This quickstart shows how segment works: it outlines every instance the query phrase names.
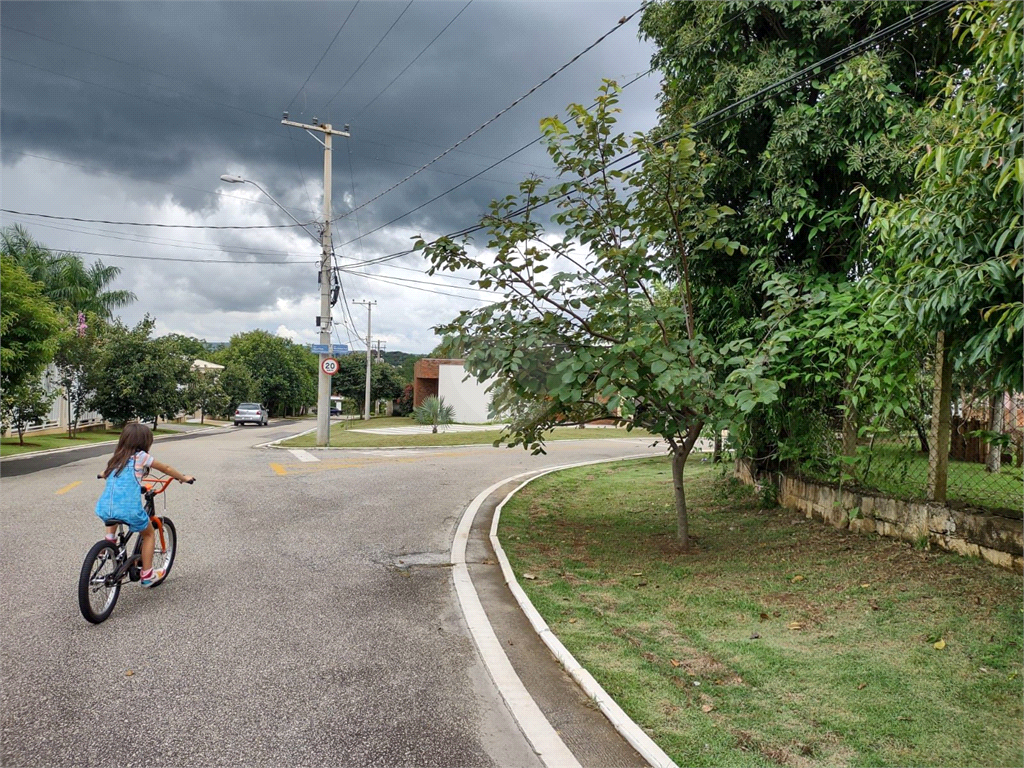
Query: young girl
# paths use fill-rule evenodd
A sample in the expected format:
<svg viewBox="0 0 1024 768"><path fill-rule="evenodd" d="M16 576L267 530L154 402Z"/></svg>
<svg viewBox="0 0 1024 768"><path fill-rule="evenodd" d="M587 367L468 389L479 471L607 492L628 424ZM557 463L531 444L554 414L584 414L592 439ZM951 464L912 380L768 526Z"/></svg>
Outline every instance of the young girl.
<svg viewBox="0 0 1024 768"><path fill-rule="evenodd" d="M152 569L155 540L155 531L143 506L141 481L147 469L151 467L182 482L192 482L195 478L182 474L171 467L155 460L148 452L153 442L153 434L149 427L140 423L129 423L124 427L114 453L101 477L106 479L105 488L96 505L96 514L104 521L116 518L127 522L131 532L141 532L142 541L141 554L142 563L141 582L142 587L150 587L163 576ZM116 542L116 526L107 526L106 540Z"/></svg>

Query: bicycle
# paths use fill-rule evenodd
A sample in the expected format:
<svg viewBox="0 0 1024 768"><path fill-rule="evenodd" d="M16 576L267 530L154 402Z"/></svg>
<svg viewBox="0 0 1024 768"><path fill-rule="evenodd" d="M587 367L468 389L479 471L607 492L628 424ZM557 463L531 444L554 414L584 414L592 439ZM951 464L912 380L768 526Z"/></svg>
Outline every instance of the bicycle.
<svg viewBox="0 0 1024 768"><path fill-rule="evenodd" d="M141 534L133 534L125 521L116 518L105 520L106 526L116 525L116 543L102 539L94 545L87 554L81 570L78 590L79 606L84 618L95 625L109 618L115 606L125 579L135 582L141 580ZM157 586L165 580L173 564L177 549L176 529L169 517L155 515L155 497L163 493L174 478L165 476L158 478L142 478L144 507L156 531L152 568L162 570L162 575L152 586ZM134 535L134 547L129 555L129 543Z"/></svg>

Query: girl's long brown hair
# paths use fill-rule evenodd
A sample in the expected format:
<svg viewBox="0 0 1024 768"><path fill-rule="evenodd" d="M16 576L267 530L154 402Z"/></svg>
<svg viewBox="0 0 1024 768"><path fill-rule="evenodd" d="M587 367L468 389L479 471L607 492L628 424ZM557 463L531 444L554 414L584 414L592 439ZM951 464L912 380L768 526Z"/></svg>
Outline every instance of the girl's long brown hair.
<svg viewBox="0 0 1024 768"><path fill-rule="evenodd" d="M101 477L106 478L112 473L119 475L130 459L137 451L149 451L153 441L153 435L151 430L147 425L137 422L127 423L122 431L114 453Z"/></svg>

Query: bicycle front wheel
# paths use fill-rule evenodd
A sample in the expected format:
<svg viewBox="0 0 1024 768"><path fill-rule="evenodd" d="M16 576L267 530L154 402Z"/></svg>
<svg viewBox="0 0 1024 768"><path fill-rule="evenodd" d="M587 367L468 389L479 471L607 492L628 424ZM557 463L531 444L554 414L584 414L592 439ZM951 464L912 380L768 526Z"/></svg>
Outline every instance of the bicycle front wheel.
<svg viewBox="0 0 1024 768"><path fill-rule="evenodd" d="M162 583L169 573L173 564L177 549L177 539L175 526L168 517L159 517L160 524L155 533L155 541L153 561L153 570L162 572L161 577L153 583L154 587Z"/></svg>
<svg viewBox="0 0 1024 768"><path fill-rule="evenodd" d="M121 579L114 580L114 574L117 570L117 548L112 544L104 540L96 543L90 550L86 557L81 570L78 590L79 604L83 617L91 623L98 624L107 619L116 605L121 587Z"/></svg>

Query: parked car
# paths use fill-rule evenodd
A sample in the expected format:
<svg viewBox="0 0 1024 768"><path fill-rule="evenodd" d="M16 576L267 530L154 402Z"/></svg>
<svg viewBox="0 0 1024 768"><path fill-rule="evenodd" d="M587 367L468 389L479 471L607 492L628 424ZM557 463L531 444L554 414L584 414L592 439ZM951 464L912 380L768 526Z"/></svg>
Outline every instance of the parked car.
<svg viewBox="0 0 1024 768"><path fill-rule="evenodd" d="M330 411L330 416L341 416L342 414L341 409L335 406L331 406Z"/></svg>
<svg viewBox="0 0 1024 768"><path fill-rule="evenodd" d="M254 423L261 426L267 425L269 420L269 415L266 408L261 403L240 403L236 409L233 418L235 427L247 423Z"/></svg>

